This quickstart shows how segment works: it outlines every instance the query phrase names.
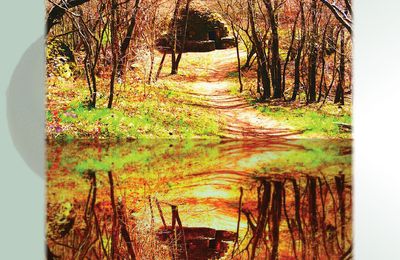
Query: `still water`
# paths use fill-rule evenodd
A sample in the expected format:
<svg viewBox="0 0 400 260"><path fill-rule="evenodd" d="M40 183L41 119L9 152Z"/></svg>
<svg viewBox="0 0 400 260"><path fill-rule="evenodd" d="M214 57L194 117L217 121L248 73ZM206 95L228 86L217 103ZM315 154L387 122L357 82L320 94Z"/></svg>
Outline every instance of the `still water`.
<svg viewBox="0 0 400 260"><path fill-rule="evenodd" d="M263 140L224 141L202 140L181 141L175 140L144 140L140 141L107 143L78 141L66 144L52 143L48 145L47 197L47 247L49 259L266 259L352 259L352 203L351 140Z"/></svg>

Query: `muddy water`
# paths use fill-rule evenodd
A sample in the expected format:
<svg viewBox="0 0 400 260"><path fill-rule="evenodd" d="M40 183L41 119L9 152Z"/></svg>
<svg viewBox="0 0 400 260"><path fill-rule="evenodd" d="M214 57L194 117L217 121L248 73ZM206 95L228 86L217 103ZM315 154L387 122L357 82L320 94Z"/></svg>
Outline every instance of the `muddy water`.
<svg viewBox="0 0 400 260"><path fill-rule="evenodd" d="M74 142L67 144L48 144L47 217L47 236L48 254L59 259L341 259L351 259L352 229L351 141L281 140L263 141L178 141L174 140L109 143Z"/></svg>

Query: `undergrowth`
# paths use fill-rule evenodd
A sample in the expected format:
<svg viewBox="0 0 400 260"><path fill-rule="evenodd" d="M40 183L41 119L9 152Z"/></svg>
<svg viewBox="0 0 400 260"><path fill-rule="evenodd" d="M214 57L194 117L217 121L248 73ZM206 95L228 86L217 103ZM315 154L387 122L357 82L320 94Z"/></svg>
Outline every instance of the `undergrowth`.
<svg viewBox="0 0 400 260"><path fill-rule="evenodd" d="M48 86L47 127L48 138L67 140L79 138L120 139L157 138L204 138L219 137L222 124L213 112L199 106L191 106L203 100L185 93L184 86L178 86L167 79L153 85L131 84L118 86L117 96L115 100L113 109L106 108L107 100L107 88L100 89L98 101L95 109L89 109L85 101L89 93L84 87L85 82L73 82L56 80Z"/></svg>
<svg viewBox="0 0 400 260"><path fill-rule="evenodd" d="M244 81L245 83L244 92L240 93L238 83L232 83L232 84L229 90L231 95L237 95L243 97L246 101L263 114L278 121L285 122L295 130L303 132L303 137L308 138L329 138L352 139L351 132L341 129L341 125L352 125L351 105L340 106L336 104L332 104L331 101L327 102L323 105L319 103L305 105L303 100L306 97L300 98L302 101L289 102L283 101L268 101L264 103L260 102L254 97L254 93L250 93L248 90L253 82L245 78Z"/></svg>
<svg viewBox="0 0 400 260"><path fill-rule="evenodd" d="M277 120L285 121L297 130L303 131L304 135L307 137L322 137L345 138L351 138L351 133L342 131L340 125L345 124L350 125L352 120L350 114L334 105L327 105L324 110L319 110L316 106L312 106L295 108L291 106L279 106L259 104L252 103L260 112Z"/></svg>

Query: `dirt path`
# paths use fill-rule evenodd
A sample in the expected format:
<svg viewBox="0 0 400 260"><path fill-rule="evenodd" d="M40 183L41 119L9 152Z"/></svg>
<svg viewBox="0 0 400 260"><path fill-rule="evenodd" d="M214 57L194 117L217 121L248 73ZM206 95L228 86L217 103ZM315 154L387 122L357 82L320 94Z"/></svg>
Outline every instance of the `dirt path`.
<svg viewBox="0 0 400 260"><path fill-rule="evenodd" d="M226 123L225 127L226 133L226 137L235 138L264 138L279 137L294 138L298 137L291 127L284 123L279 122L264 115L249 105L247 101L242 98L229 93L229 89L232 82L228 80L228 72L235 72L236 60L236 53L234 48L227 50L217 50L208 54L213 56L212 68L203 68L208 73L202 73L208 76L200 78L191 85L192 94L205 98L205 105L214 110Z"/></svg>

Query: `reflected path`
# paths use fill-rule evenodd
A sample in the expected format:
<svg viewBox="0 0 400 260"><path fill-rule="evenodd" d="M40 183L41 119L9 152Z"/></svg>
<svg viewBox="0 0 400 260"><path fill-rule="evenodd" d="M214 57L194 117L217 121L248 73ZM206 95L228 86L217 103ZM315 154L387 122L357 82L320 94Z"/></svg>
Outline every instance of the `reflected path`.
<svg viewBox="0 0 400 260"><path fill-rule="evenodd" d="M351 259L352 225L351 141L318 140L210 141L145 140L139 142L101 143L74 142L67 144L48 144L48 155L47 194L48 198L47 223L47 241L49 258L58 259L291 259Z"/></svg>

